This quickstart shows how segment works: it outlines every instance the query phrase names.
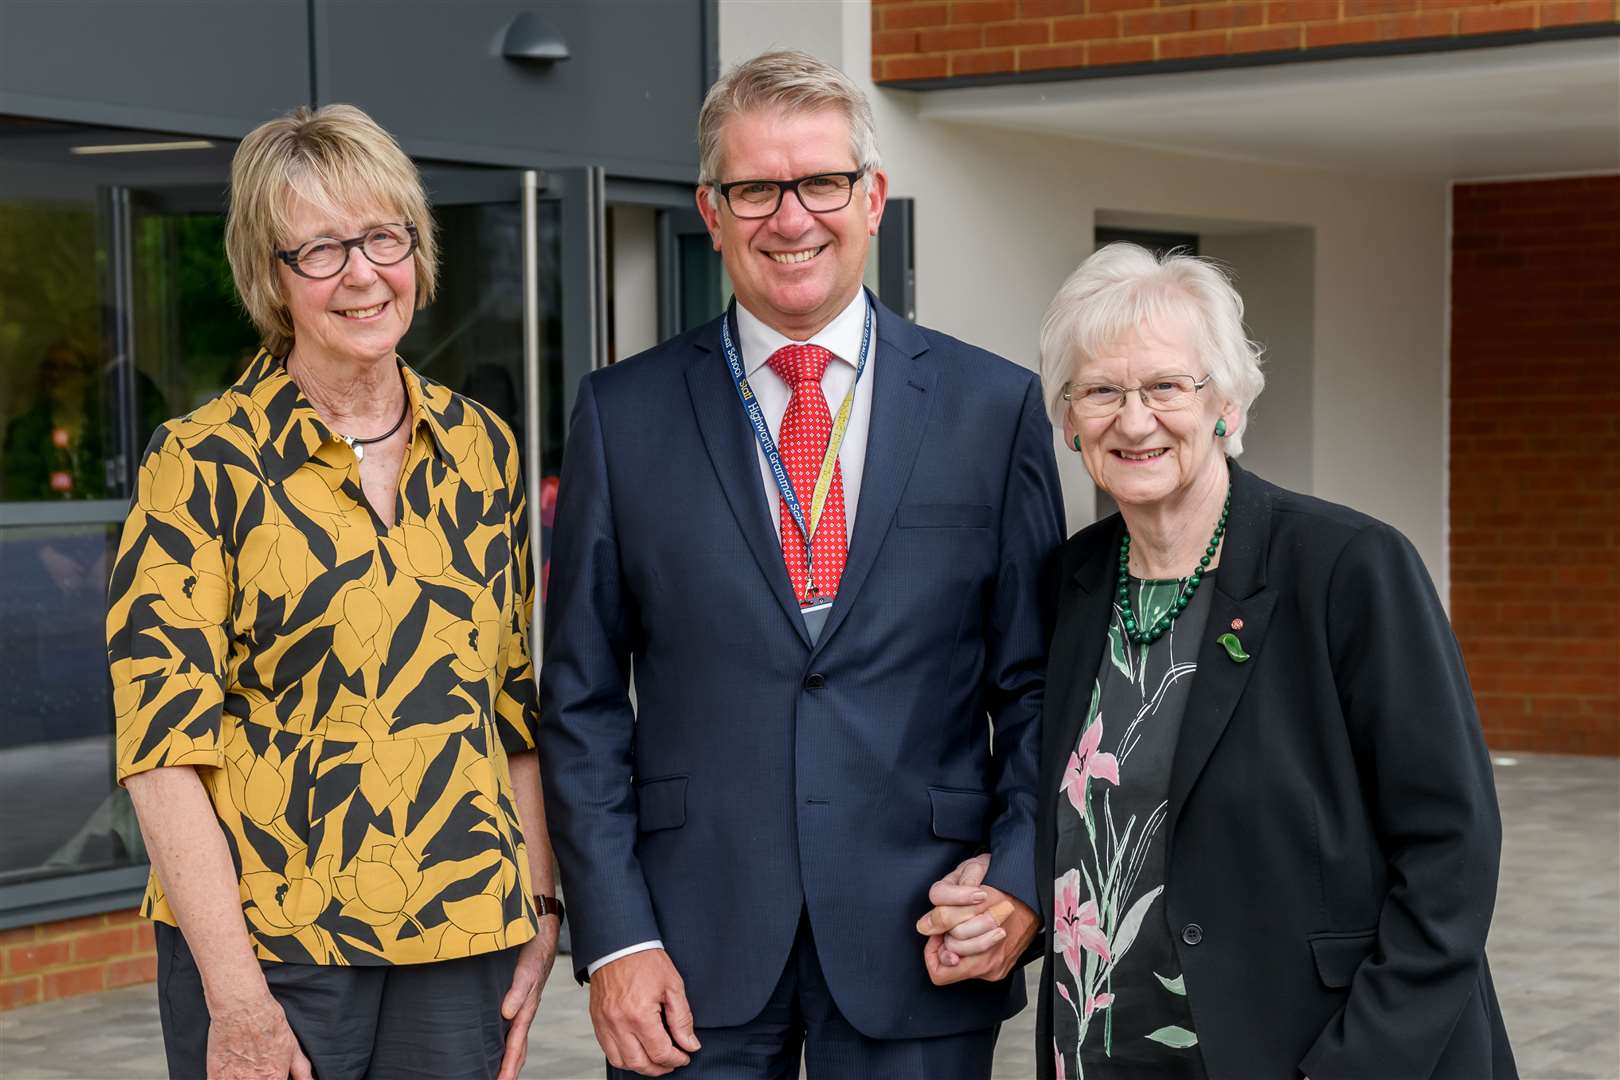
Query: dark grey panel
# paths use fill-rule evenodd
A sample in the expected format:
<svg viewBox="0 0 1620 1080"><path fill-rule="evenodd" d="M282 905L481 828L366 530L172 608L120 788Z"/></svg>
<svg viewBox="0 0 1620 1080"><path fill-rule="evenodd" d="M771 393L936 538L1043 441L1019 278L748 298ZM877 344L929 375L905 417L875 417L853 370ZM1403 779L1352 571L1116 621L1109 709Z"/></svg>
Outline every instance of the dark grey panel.
<svg viewBox="0 0 1620 1080"><path fill-rule="evenodd" d="M239 137L261 121L308 101L311 86L306 0L0 0L0 113L203 135Z"/></svg>
<svg viewBox="0 0 1620 1080"><path fill-rule="evenodd" d="M146 865L105 870L0 886L0 930L110 911L127 910L140 904L149 871Z"/></svg>
<svg viewBox="0 0 1620 1080"><path fill-rule="evenodd" d="M892 310L913 321L916 317L915 272L915 207L913 198L892 198L887 201L877 240L879 268L878 298Z"/></svg>
<svg viewBox="0 0 1620 1080"><path fill-rule="evenodd" d="M691 180L696 172L695 120L706 84L705 59L706 0L457 0L315 0L316 84L321 104L345 100L366 109L414 155L503 164L557 165L590 161L617 175ZM566 45L570 58L554 62L516 61L501 55L505 30L521 15L540 16Z"/></svg>

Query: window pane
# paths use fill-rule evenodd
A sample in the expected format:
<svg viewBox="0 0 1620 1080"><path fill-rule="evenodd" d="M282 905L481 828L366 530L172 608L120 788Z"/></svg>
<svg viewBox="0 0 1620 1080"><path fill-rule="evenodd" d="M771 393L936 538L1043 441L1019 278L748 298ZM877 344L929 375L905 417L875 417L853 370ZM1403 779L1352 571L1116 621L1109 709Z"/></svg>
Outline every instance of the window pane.
<svg viewBox="0 0 1620 1080"><path fill-rule="evenodd" d="M0 883L146 861L127 795L114 781L113 718L104 644L105 588L119 530L118 524L9 526L0 529L0 689Z"/></svg>
<svg viewBox="0 0 1620 1080"><path fill-rule="evenodd" d="M116 440L106 439L101 382L102 340L97 271L97 221L93 205L12 200L0 195L0 404L0 499L8 502L105 498L109 487L107 461L116 451Z"/></svg>
<svg viewBox="0 0 1620 1080"><path fill-rule="evenodd" d="M679 251L682 307L678 332L684 332L715 318L724 308L721 261L706 233L684 233L679 236Z"/></svg>
<svg viewBox="0 0 1620 1080"><path fill-rule="evenodd" d="M439 287L434 303L414 315L411 329L398 347L399 354L415 369L489 408L511 426L522 454L526 481L534 470L526 452L529 444L523 329L522 213L514 192L512 203L447 204L435 208L441 248ZM543 525L542 550L535 555L541 589L546 579L550 518L563 446L563 395L561 350L560 213L555 201L541 200L538 210L540 361L542 400L548 411L541 419L540 445L547 472L539 478L540 505L529 507Z"/></svg>
<svg viewBox="0 0 1620 1080"><path fill-rule="evenodd" d="M78 134L35 132L5 144L14 154L0 178L0 886L146 862L131 802L115 781L114 719L104 640L107 577L126 509L133 462L162 421L188 410L236 377L257 343L236 302L223 249L223 161L201 159L177 186L175 167L138 158L80 160L68 152ZM148 185L144 173L168 168L166 185Z"/></svg>
<svg viewBox="0 0 1620 1080"><path fill-rule="evenodd" d="M156 428L169 418L189 412L235 381L258 348L257 335L238 304L224 248L224 217L216 213L136 211L133 226L131 285L134 310L134 445L137 455L144 450Z"/></svg>

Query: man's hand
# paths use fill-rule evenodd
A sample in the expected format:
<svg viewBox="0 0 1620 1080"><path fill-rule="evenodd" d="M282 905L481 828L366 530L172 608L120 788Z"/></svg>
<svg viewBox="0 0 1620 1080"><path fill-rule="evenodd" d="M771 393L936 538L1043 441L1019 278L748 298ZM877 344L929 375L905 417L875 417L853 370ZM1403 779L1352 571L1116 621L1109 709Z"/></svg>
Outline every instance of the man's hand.
<svg viewBox="0 0 1620 1080"><path fill-rule="evenodd" d="M600 967L590 979L590 1014L594 1031L610 1065L648 1076L661 1076L689 1063L689 1055L701 1049L693 1028L693 1016L685 996L683 982L664 949L652 949L631 954Z"/></svg>
<svg viewBox="0 0 1620 1080"><path fill-rule="evenodd" d="M916 923L918 932L928 937L923 957L932 983L942 986L969 979L1000 981L1010 974L1040 928L1039 920L1028 906L1016 898L983 883L991 862L988 853L967 860L930 888L929 898L936 906Z"/></svg>
<svg viewBox="0 0 1620 1080"><path fill-rule="evenodd" d="M526 1060L529 1031L554 962L560 930L560 919L548 916L540 919L538 932L520 951L510 988L502 1003L501 1016L511 1022L498 1080L516 1080Z"/></svg>
<svg viewBox="0 0 1620 1080"><path fill-rule="evenodd" d="M207 1046L207 1076L214 1080L314 1080L311 1064L303 1053L280 1005L267 992L263 998L248 1004L221 1006L210 1003L210 1022Z"/></svg>

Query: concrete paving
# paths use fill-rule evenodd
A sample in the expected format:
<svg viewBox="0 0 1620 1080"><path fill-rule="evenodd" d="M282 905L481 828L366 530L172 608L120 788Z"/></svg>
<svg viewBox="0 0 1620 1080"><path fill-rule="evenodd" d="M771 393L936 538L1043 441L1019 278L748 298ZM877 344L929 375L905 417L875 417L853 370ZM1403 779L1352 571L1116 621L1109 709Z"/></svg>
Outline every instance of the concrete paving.
<svg viewBox="0 0 1620 1080"><path fill-rule="evenodd" d="M1497 780L1505 827L1502 880L1488 951L1523 1080L1620 1080L1620 760L1522 754L1511 766L1498 757ZM154 990L148 985L0 1013L0 1075L10 1080L86 1080L156 1078L165 1075ZM554 974L532 1033L530 1060L522 1075L530 1080L594 1080L603 1076L603 1064L589 1025L586 993L567 975L565 961ZM1033 1077L1033 1010L1027 1010L1003 1029L994 1074L997 1080Z"/></svg>

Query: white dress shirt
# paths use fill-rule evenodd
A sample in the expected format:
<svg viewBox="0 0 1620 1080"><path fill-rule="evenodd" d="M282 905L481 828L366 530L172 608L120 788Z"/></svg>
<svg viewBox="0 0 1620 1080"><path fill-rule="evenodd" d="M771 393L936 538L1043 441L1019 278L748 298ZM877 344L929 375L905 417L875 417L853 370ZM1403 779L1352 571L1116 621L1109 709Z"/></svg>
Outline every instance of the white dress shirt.
<svg viewBox="0 0 1620 1080"><path fill-rule="evenodd" d="M791 386L767 366L771 355L789 344L814 344L825 348L837 358L824 372L822 387L830 414L835 417L856 376L866 308L866 294L862 288L841 313L806 342L795 342L762 322L739 303L737 307L739 346L746 373L773 439L779 439L780 426L791 397ZM877 346L875 323L865 371L858 383L839 458L844 491L846 525L852 536L861 485L869 429ZM780 535L780 495L766 457L756 440L756 453L772 522ZM801 503L808 513L810 492L798 492Z"/></svg>
<svg viewBox="0 0 1620 1080"><path fill-rule="evenodd" d="M846 526L853 535L869 431L877 348L875 319L865 370L855 383L867 303L864 287L830 323L805 342L796 342L765 324L739 303L736 309L741 357L745 371L773 439L779 439L780 426L791 397L791 386L766 365L776 350L791 344L814 344L825 348L837 358L825 371L821 384L831 416L835 416L852 384L856 390L838 461L843 482ZM755 440L756 454L773 526L781 533L780 494L764 452ZM638 943L607 955L587 965L588 978L607 963L638 952L664 948L660 939ZM808 515L810 492L797 492Z"/></svg>

